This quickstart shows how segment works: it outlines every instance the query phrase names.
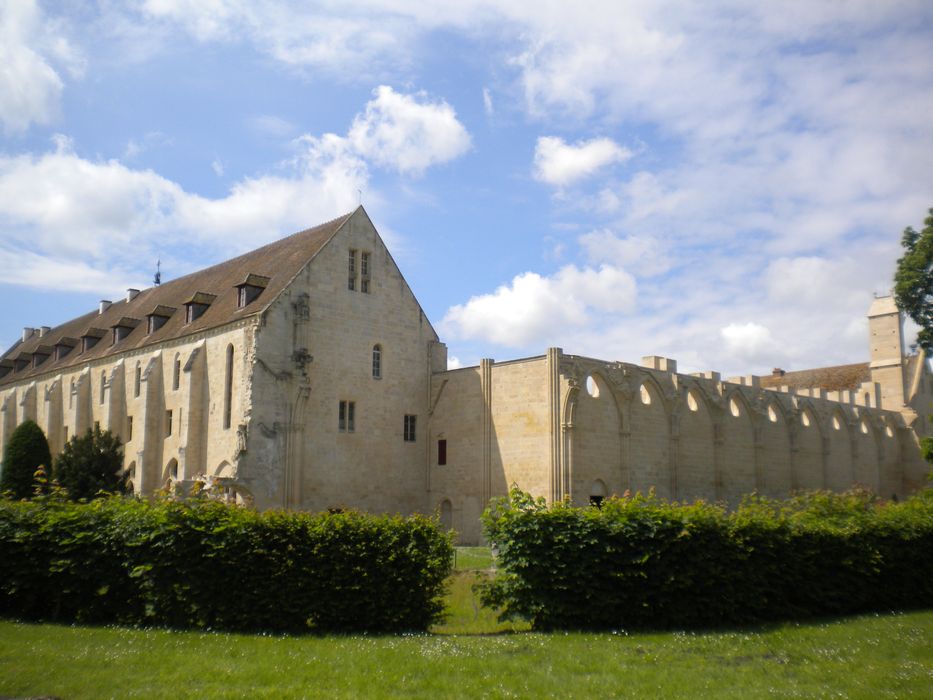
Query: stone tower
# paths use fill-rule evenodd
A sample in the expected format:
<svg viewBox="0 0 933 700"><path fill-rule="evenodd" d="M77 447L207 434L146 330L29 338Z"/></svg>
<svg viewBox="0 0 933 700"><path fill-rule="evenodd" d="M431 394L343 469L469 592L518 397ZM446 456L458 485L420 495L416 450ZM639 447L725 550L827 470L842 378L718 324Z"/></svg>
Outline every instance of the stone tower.
<svg viewBox="0 0 933 700"><path fill-rule="evenodd" d="M893 296L883 296L875 298L868 312L870 347L870 361L871 381L879 384L881 389L881 407L890 410L901 410L905 404L905 390L904 353L902 324L903 318L895 303Z"/></svg>

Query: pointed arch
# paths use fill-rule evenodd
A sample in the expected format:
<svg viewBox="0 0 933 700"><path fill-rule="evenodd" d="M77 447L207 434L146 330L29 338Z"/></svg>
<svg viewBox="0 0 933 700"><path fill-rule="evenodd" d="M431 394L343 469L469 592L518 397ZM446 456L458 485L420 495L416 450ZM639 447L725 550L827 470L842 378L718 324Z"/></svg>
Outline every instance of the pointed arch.
<svg viewBox="0 0 933 700"><path fill-rule="evenodd" d="M852 447L852 436L850 422L841 406L837 406L832 409L827 425L827 443L828 449L826 471L826 488L839 491L847 489L852 484L854 476L854 469Z"/></svg>
<svg viewBox="0 0 933 700"><path fill-rule="evenodd" d="M740 387L735 386L723 396L724 408L722 412L721 425L722 448L729 457L722 460L721 487L720 496L731 506L737 505L744 496L761 488L761 468L758 462L760 456L756 447L756 422L752 407L745 393Z"/></svg>
<svg viewBox="0 0 933 700"><path fill-rule="evenodd" d="M823 431L819 415L810 400L799 400L796 415L797 428L795 476L796 488L803 490L825 489Z"/></svg>
<svg viewBox="0 0 933 700"><path fill-rule="evenodd" d="M630 424L629 429L632 463L628 465L631 481L629 488L633 491L647 492L651 488L655 488L658 494L667 498L672 498L673 471L671 463L670 410L662 388L650 373L644 371L639 378L630 407ZM643 401L643 396L647 396L648 402Z"/></svg>
<svg viewBox="0 0 933 700"><path fill-rule="evenodd" d="M761 448L758 456L759 472L761 476L759 491L763 495L774 498L786 497L794 487L790 431L790 421L792 415L781 401L782 396L773 393L765 399L763 417L760 423L760 440Z"/></svg>
<svg viewBox="0 0 933 700"><path fill-rule="evenodd" d="M691 381L680 393L681 404L678 418L679 438L676 442L678 450L671 497L691 502L700 499L715 500L717 493L716 464L716 420L714 405L704 391Z"/></svg>
<svg viewBox="0 0 933 700"><path fill-rule="evenodd" d="M621 416L610 385L602 373L597 370L587 375L591 382L592 392L586 390L586 380L580 383L582 387L576 387L573 407L572 438L568 443L572 450L572 473L571 496L573 504L584 505L590 502L589 485L595 480L601 480L617 489L621 486L622 471L621 456L621 437L620 432Z"/></svg>

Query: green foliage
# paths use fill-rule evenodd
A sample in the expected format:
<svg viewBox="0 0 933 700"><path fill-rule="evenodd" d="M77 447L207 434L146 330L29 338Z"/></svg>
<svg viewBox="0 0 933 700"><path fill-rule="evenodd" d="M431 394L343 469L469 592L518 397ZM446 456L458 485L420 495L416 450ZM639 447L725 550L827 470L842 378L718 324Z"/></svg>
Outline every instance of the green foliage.
<svg viewBox="0 0 933 700"><path fill-rule="evenodd" d="M924 222L925 228L919 233L909 226L903 233L901 243L906 253L898 260L895 276L895 299L898 307L912 318L921 328L918 335L918 344L929 354L933 354L933 209L930 209Z"/></svg>
<svg viewBox="0 0 933 700"><path fill-rule="evenodd" d="M701 502L690 505L670 504L652 495L606 500L601 508L576 508L562 502L551 506L514 488L508 499L497 500L483 516L485 534L496 549L500 575L482 591L484 604L504 608L503 619L526 618L537 629L692 628L933 605L933 498L928 490L902 503L883 503L867 492L855 491L844 494L817 492L778 502L750 496L735 513Z"/></svg>
<svg viewBox="0 0 933 700"><path fill-rule="evenodd" d="M25 619L130 624L209 629L283 631L377 631L424 630L441 616L444 581L450 569L453 546L434 520L425 517L375 516L357 513L317 514L254 511L207 500L150 502L114 497L76 504L53 496L30 502L0 501L0 561L4 562L4 574L0 579L0 615Z"/></svg>
<svg viewBox="0 0 933 700"><path fill-rule="evenodd" d="M55 478L73 500L94 498L104 493L123 493L126 488L126 475L122 474L123 456L123 448L120 439L108 430L102 432L98 425L81 436L75 436L67 442L61 454L56 458L54 468Z"/></svg>
<svg viewBox="0 0 933 700"><path fill-rule="evenodd" d="M35 474L38 466L51 466L51 456L48 442L41 428L34 421L26 420L13 431L4 451L2 473L0 477L0 491L9 492L15 498L28 498L33 495Z"/></svg>

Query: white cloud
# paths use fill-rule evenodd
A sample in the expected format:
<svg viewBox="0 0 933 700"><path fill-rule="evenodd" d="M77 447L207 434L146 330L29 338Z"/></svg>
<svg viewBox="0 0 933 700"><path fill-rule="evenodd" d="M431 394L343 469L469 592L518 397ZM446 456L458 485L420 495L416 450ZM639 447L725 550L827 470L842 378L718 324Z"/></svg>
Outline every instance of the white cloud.
<svg viewBox="0 0 933 700"><path fill-rule="evenodd" d="M483 98L484 110L487 116L491 116L494 112L494 107L490 91L488 88L484 87L482 93Z"/></svg>
<svg viewBox="0 0 933 700"><path fill-rule="evenodd" d="M224 167L222 161L216 157L211 163L211 167L213 171L218 177L222 177L224 174Z"/></svg>
<svg viewBox="0 0 933 700"><path fill-rule="evenodd" d="M389 86L380 86L374 92L374 97L366 106L364 113L356 117L347 137L352 149L362 157L383 167L407 174L420 175L430 166L447 162L464 154L470 148L470 136L458 120L452 107L444 101L430 101L426 94L408 95L397 93Z"/></svg>
<svg viewBox="0 0 933 700"><path fill-rule="evenodd" d="M211 198L187 191L179 184L150 170L135 169L117 160L90 160L78 154L68 137L55 136L55 149L39 155L0 156L0 225L4 230L0 267L12 265L9 251L18 250L23 255L26 273L4 277L29 286L45 286L63 290L85 291L102 280L101 275L111 268L125 271L121 278L146 271L160 252L182 246L186 253L175 259L176 269L189 267L192 259L225 257L351 210L358 204L358 190L366 190L369 204L379 206L381 195L367 187L370 176L367 160L405 172L416 173L461 154L470 140L447 103L428 101L423 95L407 96L382 87L353 123L349 135L305 135L293 141L294 155L271 172L234 182L226 196ZM222 176L223 164L217 159L211 165ZM143 148L137 144L128 156Z"/></svg>
<svg viewBox="0 0 933 700"><path fill-rule="evenodd" d="M74 75L80 74L84 64L56 24L46 19L34 0L0 3L0 123L7 134L25 131L32 123L47 124L57 115L64 82L52 63L59 64Z"/></svg>
<svg viewBox="0 0 933 700"><path fill-rule="evenodd" d="M593 264L605 263L619 265L633 271L637 276L649 276L665 273L670 267L670 255L656 238L647 235L619 237L607 228L590 232L581 236L579 242L586 254L588 260Z"/></svg>
<svg viewBox="0 0 933 700"><path fill-rule="evenodd" d="M620 268L604 265L597 269L567 265L552 276L542 276L531 271L516 276L510 284L499 287L494 293L472 297L467 303L450 307L440 326L455 338L480 339L513 348L545 343L551 338L557 337L569 327L580 328L589 323L591 313L616 314L631 311L636 297L636 284L633 277Z"/></svg>
<svg viewBox="0 0 933 700"><path fill-rule="evenodd" d="M770 350L773 341L771 333L767 327L755 322L732 323L720 329L720 333L729 351L734 354L748 358L757 356L764 351Z"/></svg>
<svg viewBox="0 0 933 700"><path fill-rule="evenodd" d="M608 138L596 138L571 144L558 137L538 137L535 150L533 173L536 179L558 187L562 187L592 176L601 169L609 165L627 160L632 156L632 152Z"/></svg>

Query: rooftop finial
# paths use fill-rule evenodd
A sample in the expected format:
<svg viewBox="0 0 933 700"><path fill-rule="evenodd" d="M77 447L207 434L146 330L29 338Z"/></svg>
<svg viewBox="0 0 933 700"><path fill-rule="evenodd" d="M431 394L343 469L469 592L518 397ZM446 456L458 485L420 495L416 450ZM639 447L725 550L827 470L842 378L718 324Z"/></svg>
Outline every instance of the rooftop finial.
<svg viewBox="0 0 933 700"><path fill-rule="evenodd" d="M156 272L154 276L154 285L158 287L161 283L161 277L160 266L161 262L159 258L157 261L157 268Z"/></svg>

